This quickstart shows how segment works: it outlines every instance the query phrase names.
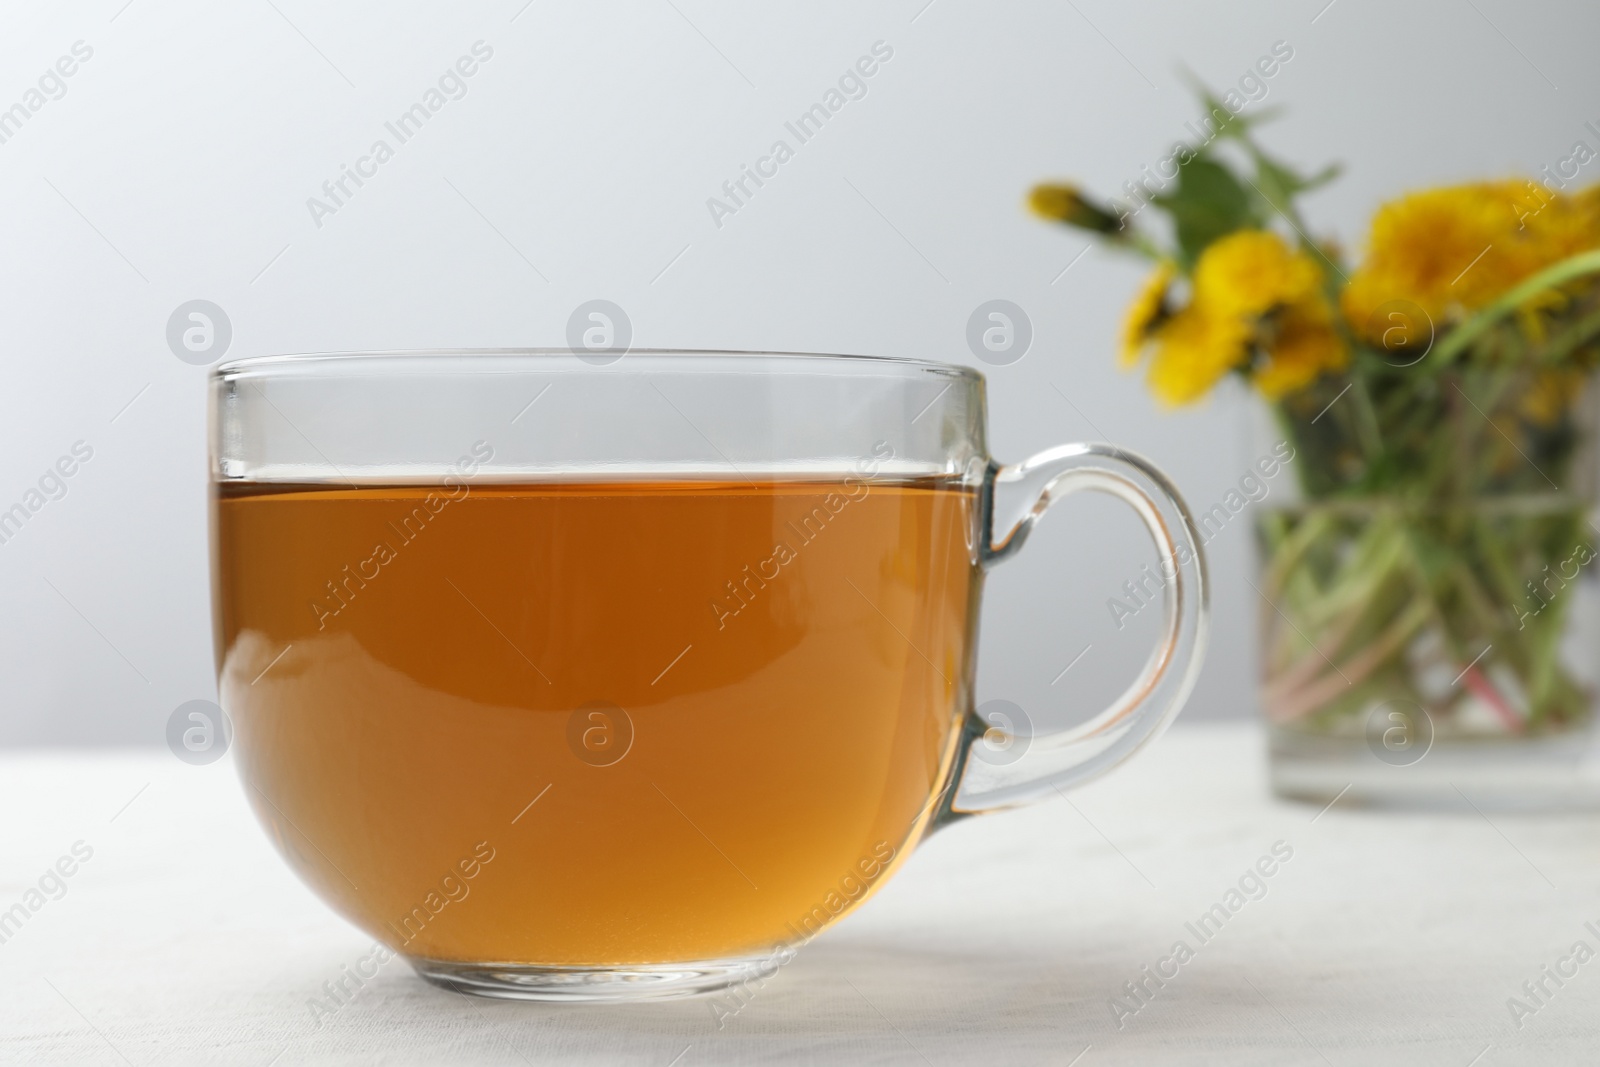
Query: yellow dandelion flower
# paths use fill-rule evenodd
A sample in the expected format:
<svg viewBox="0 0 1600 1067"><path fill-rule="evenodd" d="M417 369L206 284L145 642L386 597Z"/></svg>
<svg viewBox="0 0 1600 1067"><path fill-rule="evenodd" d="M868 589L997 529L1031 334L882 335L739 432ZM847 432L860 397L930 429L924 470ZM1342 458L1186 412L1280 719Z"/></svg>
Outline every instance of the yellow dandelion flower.
<svg viewBox="0 0 1600 1067"><path fill-rule="evenodd" d="M1579 216L1582 229L1588 236L1589 243L1588 247L1600 241L1600 183L1596 183L1576 192L1571 195L1572 203Z"/></svg>
<svg viewBox="0 0 1600 1067"><path fill-rule="evenodd" d="M1157 345L1148 376L1150 387L1165 404L1177 406L1198 400L1232 369L1241 365L1248 356L1249 324L1239 316L1210 313L1194 303L1167 320L1156 332Z"/></svg>
<svg viewBox="0 0 1600 1067"><path fill-rule="evenodd" d="M1592 186L1568 196L1555 194L1530 182L1520 209L1520 225L1531 243L1527 251L1529 274L1573 255L1600 247L1600 186ZM1574 296L1591 290L1593 284L1590 278L1580 278L1564 285L1535 294L1517 308L1516 317L1523 335L1538 345L1548 340L1550 319L1567 309Z"/></svg>
<svg viewBox="0 0 1600 1067"><path fill-rule="evenodd" d="M1120 218L1085 198L1080 189L1073 185L1048 183L1036 186L1031 190L1028 203L1031 211L1042 218L1105 234L1115 233L1123 228Z"/></svg>
<svg viewBox="0 0 1600 1067"><path fill-rule="evenodd" d="M1195 266L1190 304L1174 314L1166 314L1165 298L1174 274L1174 265L1165 262L1146 282L1127 313L1122 339L1123 363L1135 361L1149 340L1156 343L1148 378L1152 389L1166 404L1179 405L1199 399L1231 370L1248 367L1254 353L1265 350L1262 365L1251 374L1257 385L1272 399L1304 387L1324 372L1343 368L1349 356L1334 325L1332 308L1322 288L1323 274L1318 262L1268 231L1247 230L1231 234L1208 245Z"/></svg>
<svg viewBox="0 0 1600 1067"><path fill-rule="evenodd" d="M1525 191L1519 211L1519 224L1531 240L1530 266L1535 270L1577 253L1600 247L1600 186L1592 186L1571 195L1553 193L1534 185Z"/></svg>
<svg viewBox="0 0 1600 1067"><path fill-rule="evenodd" d="M1259 316L1276 306L1304 302L1317 296L1322 280L1322 270L1307 253L1292 248L1276 234L1259 230L1241 230L1220 239L1207 246L1196 265L1194 276L1195 299L1215 312Z"/></svg>
<svg viewBox="0 0 1600 1067"><path fill-rule="evenodd" d="M1163 261L1145 281L1125 315L1120 343L1120 364L1127 368L1136 363L1154 328L1166 314L1166 296L1175 274L1175 265L1169 261Z"/></svg>
<svg viewBox="0 0 1600 1067"><path fill-rule="evenodd" d="M1366 259L1350 279L1340 300L1345 316L1354 328L1367 334L1380 327L1371 324L1378 307L1391 301L1406 300L1420 307L1440 326L1484 305L1531 274L1566 255L1580 213L1566 197L1551 193L1547 202L1530 199L1528 182L1500 181L1434 189L1408 195L1384 205L1375 215L1368 241Z"/></svg>
<svg viewBox="0 0 1600 1067"><path fill-rule="evenodd" d="M1252 372L1252 382L1268 399L1276 400L1307 387L1325 373L1341 370L1348 365L1349 353L1345 342L1333 324L1330 311L1325 303L1309 303L1288 308L1277 324L1263 363Z"/></svg>

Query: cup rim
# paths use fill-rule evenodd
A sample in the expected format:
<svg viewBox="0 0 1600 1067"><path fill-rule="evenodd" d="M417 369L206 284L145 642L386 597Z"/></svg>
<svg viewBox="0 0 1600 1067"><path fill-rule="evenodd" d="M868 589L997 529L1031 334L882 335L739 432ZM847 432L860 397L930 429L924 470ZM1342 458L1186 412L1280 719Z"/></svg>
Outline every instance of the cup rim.
<svg viewBox="0 0 1600 1067"><path fill-rule="evenodd" d="M394 360L429 359L550 360L580 356L569 348L511 347L445 347L426 349L345 350L261 355L225 361L211 368L212 378L222 378L245 373L343 368ZM982 382L983 374L970 366L909 357L748 349L651 348L631 348L618 355L617 363L623 362L623 357L665 361L681 358L735 359L742 358L789 361L797 365L830 363L879 365L885 370L932 371ZM472 368L462 367L460 371L471 374Z"/></svg>

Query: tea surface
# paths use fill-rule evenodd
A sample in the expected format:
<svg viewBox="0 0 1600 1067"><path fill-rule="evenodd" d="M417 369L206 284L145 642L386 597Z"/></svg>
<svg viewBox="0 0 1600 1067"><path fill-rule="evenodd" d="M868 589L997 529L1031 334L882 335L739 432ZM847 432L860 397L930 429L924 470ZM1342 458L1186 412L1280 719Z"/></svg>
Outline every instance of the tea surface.
<svg viewBox="0 0 1600 1067"><path fill-rule="evenodd" d="M408 954L429 959L584 965L704 960L755 953L808 935L867 896L914 843L951 768L963 708L979 579L973 556L975 498L968 488L930 480L895 484L776 482L357 487L276 485L222 486L215 501L217 636L223 703L234 723L238 764L251 802L284 854L306 880L363 929Z"/></svg>

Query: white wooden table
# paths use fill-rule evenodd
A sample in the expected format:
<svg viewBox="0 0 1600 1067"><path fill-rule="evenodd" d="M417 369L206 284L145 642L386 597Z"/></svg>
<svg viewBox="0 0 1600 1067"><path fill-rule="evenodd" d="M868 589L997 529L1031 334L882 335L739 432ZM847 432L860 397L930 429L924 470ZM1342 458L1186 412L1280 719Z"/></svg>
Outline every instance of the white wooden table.
<svg viewBox="0 0 1600 1067"><path fill-rule="evenodd" d="M308 1004L371 944L321 905L281 863L247 809L230 761L192 768L161 752L14 752L0 756L0 910L27 899L43 903L0 947L0 1063L171 1064L475 1063L738 1064L762 1063L1109 1064L1539 1065L1600 1062L1600 959L1576 962L1574 943L1600 947L1600 816L1394 815L1275 802L1265 792L1261 736L1250 727L1179 727L1129 768L1060 802L956 825L929 841L890 885L859 912L807 947L737 1013L721 1019L705 999L611 1008L520 1004L466 998L428 986L396 961L319 1026ZM1204 940L1191 928L1215 903L1239 906ZM64 857L60 899L25 895ZM1281 841L1271 875L1227 895ZM1147 999L1133 1000L1123 984L1143 980ZM1180 964L1170 951L1180 939L1194 952ZM1577 972L1555 984L1544 967ZM1144 966L1172 975L1157 986ZM1530 1005L1513 1019L1510 997Z"/></svg>

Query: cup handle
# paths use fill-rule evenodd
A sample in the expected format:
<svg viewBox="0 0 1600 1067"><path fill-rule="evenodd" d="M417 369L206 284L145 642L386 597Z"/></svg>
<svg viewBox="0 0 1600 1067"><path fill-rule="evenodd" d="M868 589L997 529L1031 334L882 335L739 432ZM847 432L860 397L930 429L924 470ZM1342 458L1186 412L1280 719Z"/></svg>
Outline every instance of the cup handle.
<svg viewBox="0 0 1600 1067"><path fill-rule="evenodd" d="M1193 688L1202 660L1208 629L1208 585L1201 545L1187 507L1164 474L1143 458L1108 444L1065 444L1008 467L990 463L981 496L980 561L986 569L1015 555L1049 507L1068 495L1085 490L1105 491L1130 505L1142 519L1162 556L1163 636L1135 681L1110 707L1079 727L1036 737L1016 730L1016 723L986 723L973 708L968 710L957 787L948 803L946 818L1000 809L1036 800L1089 781L1118 765L1160 735L1178 713ZM1002 512L996 502L1002 486L1022 502Z"/></svg>

